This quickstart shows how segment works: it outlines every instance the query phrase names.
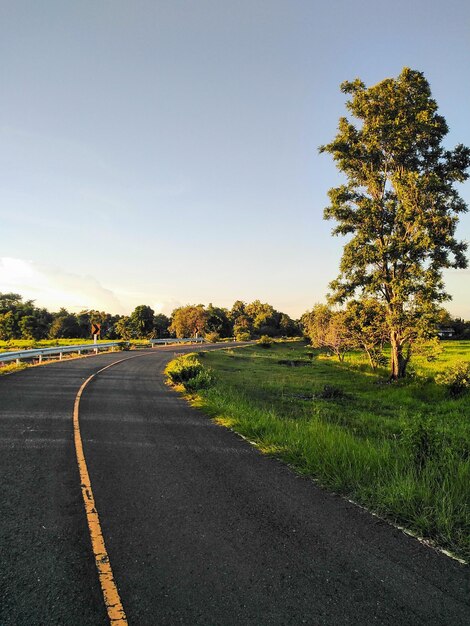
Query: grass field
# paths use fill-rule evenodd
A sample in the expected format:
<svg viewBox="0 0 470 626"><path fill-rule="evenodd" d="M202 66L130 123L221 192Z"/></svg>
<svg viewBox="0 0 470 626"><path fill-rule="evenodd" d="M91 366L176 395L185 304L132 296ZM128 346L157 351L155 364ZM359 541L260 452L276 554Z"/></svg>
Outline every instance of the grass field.
<svg viewBox="0 0 470 626"><path fill-rule="evenodd" d="M444 342L444 351L434 363L418 358L414 367L418 375L405 382L388 384L386 372L371 373L360 356L352 355L342 364L305 346L302 342L278 343L268 349L252 346L241 349L200 353L200 361L214 372L215 384L198 392L196 404L222 424L231 428L253 441L262 451L283 460L301 473L312 477L334 491L346 495L361 504L466 559L470 559L470 393L451 399L445 388L436 384L432 376L459 359L470 360L470 342Z"/></svg>

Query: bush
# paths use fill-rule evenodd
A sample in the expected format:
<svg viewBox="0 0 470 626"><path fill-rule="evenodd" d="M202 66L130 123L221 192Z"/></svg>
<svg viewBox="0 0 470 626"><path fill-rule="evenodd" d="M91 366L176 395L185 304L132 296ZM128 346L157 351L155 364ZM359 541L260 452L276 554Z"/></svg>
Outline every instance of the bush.
<svg viewBox="0 0 470 626"><path fill-rule="evenodd" d="M183 383L186 390L191 392L195 392L201 389L206 389L212 385L214 381L211 370L205 369L203 368L197 375L191 378Z"/></svg>
<svg viewBox="0 0 470 626"><path fill-rule="evenodd" d="M444 448L443 434L439 433L434 422L429 417L418 414L410 420L403 430L402 435L402 439L406 450L407 449L416 472L419 476L430 461L437 462Z"/></svg>
<svg viewBox="0 0 470 626"><path fill-rule="evenodd" d="M235 340L238 341L249 341L251 340L251 336L249 332L245 331L241 331L236 333L235 334Z"/></svg>
<svg viewBox="0 0 470 626"><path fill-rule="evenodd" d="M189 354L178 357L168 364L165 370L166 375L168 376L173 383L185 383L190 379L196 377L203 369L202 365L198 360L197 356L193 353L189 353Z"/></svg>
<svg viewBox="0 0 470 626"><path fill-rule="evenodd" d="M262 335L258 341L258 345L263 348L269 348L272 346L272 342L271 338L266 335Z"/></svg>
<svg viewBox="0 0 470 626"><path fill-rule="evenodd" d="M183 384L186 390L193 392L207 388L213 383L213 377L210 369L205 369L200 362L196 353L191 353L176 358L167 365L165 373L174 384Z"/></svg>
<svg viewBox="0 0 470 626"><path fill-rule="evenodd" d="M325 385L320 393L316 395L317 398L329 400L330 399L343 399L348 397L343 390L337 387L330 385Z"/></svg>
<svg viewBox="0 0 470 626"><path fill-rule="evenodd" d="M220 334L214 331L215 332L210 332L206 333L205 338L208 342L213 343L217 343L220 339Z"/></svg>
<svg viewBox="0 0 470 626"><path fill-rule="evenodd" d="M470 386L470 362L460 361L436 376L436 381L437 383L446 387L452 397L456 397L467 391Z"/></svg>

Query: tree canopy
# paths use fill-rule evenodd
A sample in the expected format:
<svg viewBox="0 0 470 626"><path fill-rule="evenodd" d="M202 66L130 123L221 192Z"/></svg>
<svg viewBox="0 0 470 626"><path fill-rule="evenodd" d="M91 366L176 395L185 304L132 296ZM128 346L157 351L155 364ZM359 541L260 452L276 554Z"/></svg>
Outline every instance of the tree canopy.
<svg viewBox="0 0 470 626"><path fill-rule="evenodd" d="M412 344L418 334L427 332L437 303L447 300L442 275L443 268L463 268L467 266L466 243L456 240L455 233L459 214L468 209L453 184L467 180L470 161L470 149L459 144L453 151L445 149L442 142L449 129L444 118L438 114L436 101L432 98L429 84L421 72L405 68L397 78L389 78L369 88L359 79L341 84L342 92L351 96L346 105L356 124L343 117L339 121L338 133L332 142L320 147L320 152L330 152L340 171L346 175L348 183L329 190L330 206L325 209L324 218L338 221L332 234L348 236L341 261L339 277L331 283L331 300L337 303L360 297L376 298L385 305L385 316L392 350L391 377L398 378L405 375Z"/></svg>

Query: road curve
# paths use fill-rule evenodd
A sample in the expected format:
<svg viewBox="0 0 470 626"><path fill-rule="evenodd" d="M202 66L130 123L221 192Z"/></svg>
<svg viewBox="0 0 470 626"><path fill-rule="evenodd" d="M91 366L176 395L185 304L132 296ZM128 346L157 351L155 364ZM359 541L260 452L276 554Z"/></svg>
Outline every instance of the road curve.
<svg viewBox="0 0 470 626"><path fill-rule="evenodd" d="M430 549L346 501L317 487L310 480L297 477L286 466L264 456L235 434L217 426L164 385L161 372L175 348L164 348L140 353L100 373L85 387L80 404L80 426L85 454L101 525L114 575L130 625L186 624L190 625L283 624L340 625L346 624L461 625L470 623L469 569ZM72 416L75 397L85 378L126 355L107 354L29 369L0 379L0 465L1 469L0 566L0 624L4 626L61 624L96 625L109 623L98 580L84 510L74 446Z"/></svg>

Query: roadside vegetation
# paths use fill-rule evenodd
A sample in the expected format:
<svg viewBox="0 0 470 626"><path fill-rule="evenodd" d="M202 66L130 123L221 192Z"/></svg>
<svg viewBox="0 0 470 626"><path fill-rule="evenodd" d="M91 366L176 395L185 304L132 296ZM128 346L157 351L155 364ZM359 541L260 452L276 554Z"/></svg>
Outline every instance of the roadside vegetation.
<svg viewBox="0 0 470 626"><path fill-rule="evenodd" d="M19 362L21 363L9 363L1 367L0 368L0 376L13 373L14 372L20 371L29 367L29 365L23 362Z"/></svg>
<svg viewBox="0 0 470 626"><path fill-rule="evenodd" d="M323 485L354 500L379 514L467 560L470 556L470 397L467 384L455 395L445 381L437 382L440 374L462 362L470 367L470 342L444 342L444 349L431 363L424 357L416 357L414 373L405 380L391 383L386 367L371 371L366 357L359 353L349 352L341 363L337 358L297 341L199 353L182 357L168 365L167 376L190 392L193 401L220 424L231 428L253 442L261 451L284 461L298 472L316 479Z"/></svg>
<svg viewBox="0 0 470 626"><path fill-rule="evenodd" d="M94 343L93 339L73 338L68 339L45 339L41 340L21 339L14 339L6 341L0 340L0 352L5 351L12 351L52 347L78 345L88 345ZM133 340L131 345L140 346L147 345L149 344L148 340ZM98 344L106 343L110 341L120 341L116 340L105 339L97 341Z"/></svg>

